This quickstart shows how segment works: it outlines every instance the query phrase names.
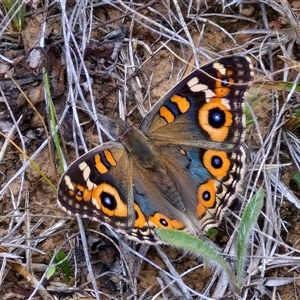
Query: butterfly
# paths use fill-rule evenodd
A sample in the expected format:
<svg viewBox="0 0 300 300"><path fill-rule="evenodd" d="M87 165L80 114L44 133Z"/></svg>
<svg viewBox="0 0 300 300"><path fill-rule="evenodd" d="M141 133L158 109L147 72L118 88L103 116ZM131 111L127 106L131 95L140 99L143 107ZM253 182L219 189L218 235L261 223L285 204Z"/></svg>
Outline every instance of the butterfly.
<svg viewBox="0 0 300 300"><path fill-rule="evenodd" d="M243 110L244 100L244 93L253 77L253 68L249 58L240 56L222 57L195 70L182 80L163 97L145 117L138 128L130 125L124 121L108 121L108 129L114 140L96 147L83 155L72 164L61 177L58 187L58 203L66 212L95 220L105 224L139 242L156 243L161 242L155 232L155 228L169 228L186 231L199 236L212 227L218 226L225 211L238 191L243 178L245 163L245 152L242 145L244 139L245 119Z"/></svg>

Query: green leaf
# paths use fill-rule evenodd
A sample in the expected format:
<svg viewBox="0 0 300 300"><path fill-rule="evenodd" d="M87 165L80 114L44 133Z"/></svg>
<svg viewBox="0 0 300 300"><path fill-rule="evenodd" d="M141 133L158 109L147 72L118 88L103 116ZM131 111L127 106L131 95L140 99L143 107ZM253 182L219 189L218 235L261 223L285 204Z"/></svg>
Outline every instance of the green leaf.
<svg viewBox="0 0 300 300"><path fill-rule="evenodd" d="M249 241L249 238L252 231L259 215L263 205L264 193L262 189L259 189L249 202L246 207L241 220L238 231L237 240L237 282L239 287L241 288L243 283L243 274L245 262L245 257Z"/></svg>
<svg viewBox="0 0 300 300"><path fill-rule="evenodd" d="M66 258L66 256L64 252L60 250L56 255L54 261L60 264L56 267L59 268L67 282L69 282L71 275L70 267L69 263Z"/></svg>
<svg viewBox="0 0 300 300"><path fill-rule="evenodd" d="M296 184L300 185L300 172L298 172L294 174L293 179L298 183Z"/></svg>
<svg viewBox="0 0 300 300"><path fill-rule="evenodd" d="M217 236L218 232L219 232L217 228L210 228L206 231L205 235L211 239Z"/></svg>
<svg viewBox="0 0 300 300"><path fill-rule="evenodd" d="M56 268L55 266L49 266L47 270L46 277L48 281L54 274L55 274Z"/></svg>
<svg viewBox="0 0 300 300"><path fill-rule="evenodd" d="M232 282L233 286L235 286L235 278L234 274L229 265L223 258L220 254L212 245L211 240L204 241L195 236L189 234L181 231L170 229L157 229L156 232L159 238L164 242L176 247L179 247L205 259L209 261L210 264L215 265L220 268L226 271Z"/></svg>
<svg viewBox="0 0 300 300"><path fill-rule="evenodd" d="M51 270L50 274L52 276L51 272L55 272L57 270L59 271L67 282L69 282L71 276L71 272L69 262L67 261L65 253L61 250L57 252L53 261L53 263L57 266L50 266L48 270L48 272L50 268L54 268L54 271ZM51 257L53 256L51 255L50 255Z"/></svg>

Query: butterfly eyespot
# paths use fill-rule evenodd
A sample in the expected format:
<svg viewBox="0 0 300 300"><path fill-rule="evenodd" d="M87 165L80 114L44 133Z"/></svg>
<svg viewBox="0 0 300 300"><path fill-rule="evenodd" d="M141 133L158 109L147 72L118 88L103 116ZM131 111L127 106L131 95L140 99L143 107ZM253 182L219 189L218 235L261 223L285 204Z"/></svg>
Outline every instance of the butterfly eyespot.
<svg viewBox="0 0 300 300"><path fill-rule="evenodd" d="M225 87L229 86L229 82L230 83L227 77L223 78L222 78L221 82L223 84L221 85Z"/></svg>
<svg viewBox="0 0 300 300"><path fill-rule="evenodd" d="M224 151L211 150L207 150L201 153L200 154L200 158L203 164L210 173L215 177L220 179L226 176L231 167L231 163L229 158L226 152Z"/></svg>
<svg viewBox="0 0 300 300"><path fill-rule="evenodd" d="M104 192L102 192L100 196L101 202L104 207L110 210L115 210L117 207L117 203L114 197L108 193Z"/></svg>
<svg viewBox="0 0 300 300"><path fill-rule="evenodd" d="M224 111L218 108L214 108L209 111L208 122L209 120L209 125L215 128L220 128L224 126L226 118L225 113Z"/></svg>
<svg viewBox="0 0 300 300"><path fill-rule="evenodd" d="M208 201L211 199L211 195L209 191L204 191L202 194L202 196L203 200Z"/></svg>
<svg viewBox="0 0 300 300"><path fill-rule="evenodd" d="M168 223L165 219L161 218L159 221L162 226L167 227L168 227L169 224Z"/></svg>
<svg viewBox="0 0 300 300"><path fill-rule="evenodd" d="M80 199L83 195L83 192L81 190L77 189L75 189L75 192L76 196L80 197Z"/></svg>
<svg viewBox="0 0 300 300"><path fill-rule="evenodd" d="M215 180L210 180L206 181L208 182L199 185L198 190L198 198L197 213L198 217L203 217L206 213L208 209L214 207L216 203L216 191L217 193L216 187Z"/></svg>
<svg viewBox="0 0 300 300"><path fill-rule="evenodd" d="M73 189L70 189L69 192L72 197L74 194L77 201L82 201L84 198L84 192L85 188L83 186L79 185L72 184Z"/></svg>
<svg viewBox="0 0 300 300"><path fill-rule="evenodd" d="M223 160L218 156L214 155L213 157L212 155L211 162L212 167L218 169L222 168L223 164Z"/></svg>

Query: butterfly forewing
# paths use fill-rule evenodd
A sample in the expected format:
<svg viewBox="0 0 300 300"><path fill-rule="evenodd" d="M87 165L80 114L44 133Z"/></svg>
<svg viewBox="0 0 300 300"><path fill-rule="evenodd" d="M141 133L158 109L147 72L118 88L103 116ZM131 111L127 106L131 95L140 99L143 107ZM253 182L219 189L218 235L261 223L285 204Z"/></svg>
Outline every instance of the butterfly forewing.
<svg viewBox="0 0 300 300"><path fill-rule="evenodd" d="M131 230L135 217L133 209L133 197L131 167L127 153L122 144L114 142L109 142L95 148L82 156L71 165L61 178L58 188L58 203L64 210L71 214L78 214L82 216L106 223L121 230Z"/></svg>
<svg viewBox="0 0 300 300"><path fill-rule="evenodd" d="M200 69L194 71L179 83L164 96L144 119L140 128L150 140L156 141L159 143L184 145L216 149L231 149L242 142L245 123L244 119L243 106L244 102L243 95L253 75L252 66L249 62L248 58L240 57L226 57L218 61L204 66Z"/></svg>

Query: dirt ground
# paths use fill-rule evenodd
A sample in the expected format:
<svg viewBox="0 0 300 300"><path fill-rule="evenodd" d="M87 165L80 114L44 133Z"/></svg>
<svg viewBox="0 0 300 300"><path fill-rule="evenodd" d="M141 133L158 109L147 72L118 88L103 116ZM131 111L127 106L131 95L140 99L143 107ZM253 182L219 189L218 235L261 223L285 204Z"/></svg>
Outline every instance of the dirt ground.
<svg viewBox="0 0 300 300"><path fill-rule="evenodd" d="M246 96L248 101L246 140L248 155L248 165L243 192L232 204L215 236L211 238L234 268L235 250L232 244L235 238L235 230L250 193L261 186L265 192L265 203L250 241L243 289L234 293L228 279L220 276L211 263L179 249L166 246L148 248L125 239L127 248L98 223L83 218L83 223L87 236L87 246L97 286L101 299L186 299L188 291L193 299L300 299L299 284L299 229L300 187L295 174L299 173L299 116L295 115L299 108L299 95L283 89L280 81L299 82L299 71L292 68L299 62L299 45L294 41L290 15L279 10L281 1L268 5L260 3L234 5L226 2L217 4L213 1L180 1L178 5L187 27L183 26L175 1L140 1L126 8L117 1L109 3L95 1L84 5L69 0L65 8L54 2L48 6L36 0L26 3L24 23L20 29L13 21L5 23L4 15L10 15L2 2L0 58L0 184L0 226L1 254L0 299L96 299L88 270L77 219L68 215L57 206L57 185L62 172L54 132L57 125L58 139L66 164L70 165L78 156L109 139L92 119L93 103L96 113L115 119L123 114L127 122L138 126L146 113L162 96L179 81L189 60L197 53L196 65L205 63L222 56L238 54L251 56L255 69L255 81ZM57 263L53 254L62 249L70 268L70 276L66 278L65 271L58 267L49 275L48 266ZM299 23L300 1L290 1L290 8ZM164 258L167 257L178 274L182 275L183 284L178 282ZM291 63L287 64L277 56L284 54L287 48ZM45 82L49 82L52 102L47 99L47 90ZM285 77L278 71L287 69ZM138 254L145 255L146 259L139 258Z"/></svg>

